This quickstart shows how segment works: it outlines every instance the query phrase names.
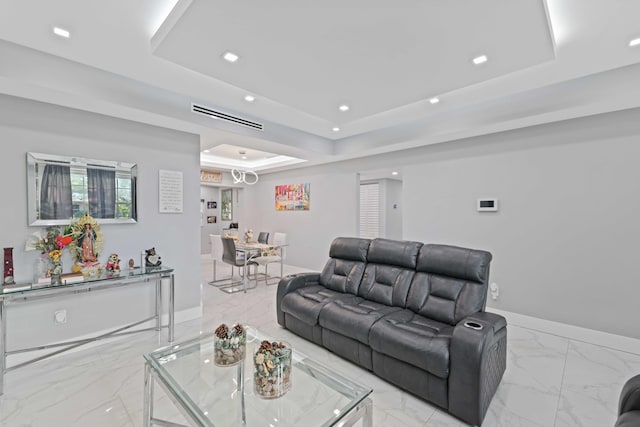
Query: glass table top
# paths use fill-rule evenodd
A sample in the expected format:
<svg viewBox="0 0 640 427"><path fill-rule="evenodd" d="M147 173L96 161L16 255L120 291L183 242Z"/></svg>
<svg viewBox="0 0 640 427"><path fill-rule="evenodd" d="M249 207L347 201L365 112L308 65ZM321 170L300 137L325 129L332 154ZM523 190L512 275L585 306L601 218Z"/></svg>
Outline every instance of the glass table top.
<svg viewBox="0 0 640 427"><path fill-rule="evenodd" d="M168 274L173 272L173 268L161 265L157 267L147 267L144 269L137 267L133 269L123 269L118 273L109 272L103 269L100 274L93 277L84 277L82 281L73 283L63 284L45 284L17 283L13 285L2 285L2 292L4 295L16 293L28 293L50 289L82 287L88 284L100 284L101 281L107 284L115 280L138 279L148 276L159 274Z"/></svg>
<svg viewBox="0 0 640 427"><path fill-rule="evenodd" d="M311 359L293 348L290 391L277 399L265 399L258 396L254 390L253 377L254 370L253 357L262 340L278 341L264 335L253 327L247 327L247 341L244 361L234 366L216 366L214 362L214 333L204 334L197 338L157 350L144 356L147 362L185 411L201 426L243 426L243 415L247 426L285 427L302 426L336 426L344 416L366 398L372 392L370 388L340 375L329 368Z"/></svg>

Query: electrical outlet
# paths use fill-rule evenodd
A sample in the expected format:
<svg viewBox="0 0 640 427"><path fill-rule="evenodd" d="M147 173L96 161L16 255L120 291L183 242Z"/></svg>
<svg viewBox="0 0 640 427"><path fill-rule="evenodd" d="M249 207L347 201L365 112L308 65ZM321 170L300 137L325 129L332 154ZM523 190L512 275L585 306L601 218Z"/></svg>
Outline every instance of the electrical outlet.
<svg viewBox="0 0 640 427"><path fill-rule="evenodd" d="M67 311L65 310L59 310L54 312L54 324L65 324L67 321Z"/></svg>
<svg viewBox="0 0 640 427"><path fill-rule="evenodd" d="M499 289L498 285L494 282L495 283L491 283L489 287L490 291L491 298L494 300L497 300L499 296Z"/></svg>

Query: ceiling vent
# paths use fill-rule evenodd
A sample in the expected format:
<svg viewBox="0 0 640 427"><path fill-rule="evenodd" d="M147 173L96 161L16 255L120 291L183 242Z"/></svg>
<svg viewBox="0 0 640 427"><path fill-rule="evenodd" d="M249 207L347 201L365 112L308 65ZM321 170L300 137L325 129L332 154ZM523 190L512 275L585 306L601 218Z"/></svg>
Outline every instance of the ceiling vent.
<svg viewBox="0 0 640 427"><path fill-rule="evenodd" d="M214 118L243 126L262 131L263 129L263 124L255 122L218 111L196 104L192 104L192 112L205 115Z"/></svg>

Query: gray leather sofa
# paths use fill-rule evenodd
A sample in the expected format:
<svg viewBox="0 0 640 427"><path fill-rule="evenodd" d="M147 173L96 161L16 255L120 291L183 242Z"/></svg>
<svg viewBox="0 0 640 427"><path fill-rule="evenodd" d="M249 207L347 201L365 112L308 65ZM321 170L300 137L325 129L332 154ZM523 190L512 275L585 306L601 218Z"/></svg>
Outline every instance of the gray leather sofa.
<svg viewBox="0 0 640 427"><path fill-rule="evenodd" d="M506 368L506 320L502 317L485 311L491 253L451 246L381 239L336 238L331 245L329 259L321 273L304 273L285 277L279 283L277 293L277 316L279 324L297 334L373 372L380 377L446 410L453 415L472 425L480 425Z"/></svg>
<svg viewBox="0 0 640 427"><path fill-rule="evenodd" d="M619 417L615 425L617 427L636 427L640 426L640 375L637 375L626 382L622 390L619 401Z"/></svg>

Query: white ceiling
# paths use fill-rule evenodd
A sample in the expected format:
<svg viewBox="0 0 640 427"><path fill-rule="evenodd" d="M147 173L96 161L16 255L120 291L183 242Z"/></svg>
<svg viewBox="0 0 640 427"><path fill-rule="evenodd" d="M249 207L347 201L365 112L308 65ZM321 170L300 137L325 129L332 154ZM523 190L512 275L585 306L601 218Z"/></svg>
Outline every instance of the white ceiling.
<svg viewBox="0 0 640 427"><path fill-rule="evenodd" d="M308 160L307 164L318 164L453 140L459 138L640 106L640 47L628 47L629 40L640 36L640 1L623 0L456 0L450 1L421 0L325 2L272 0L266 7L262 1L170 0L105 1L69 0L0 0L0 92L201 134L203 150L223 144ZM262 132L190 113L191 102L264 124ZM54 24L71 31L71 39L63 39L52 34ZM220 57L226 49L238 54L241 59L232 65ZM485 64L474 66L470 59L484 53L490 58ZM344 114L336 108L344 102L352 108ZM254 103L243 101L247 93L257 97ZM427 102L433 95L441 99L437 105ZM295 167L285 163L261 167Z"/></svg>

